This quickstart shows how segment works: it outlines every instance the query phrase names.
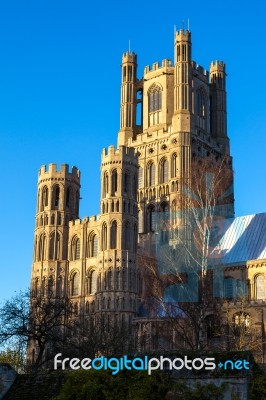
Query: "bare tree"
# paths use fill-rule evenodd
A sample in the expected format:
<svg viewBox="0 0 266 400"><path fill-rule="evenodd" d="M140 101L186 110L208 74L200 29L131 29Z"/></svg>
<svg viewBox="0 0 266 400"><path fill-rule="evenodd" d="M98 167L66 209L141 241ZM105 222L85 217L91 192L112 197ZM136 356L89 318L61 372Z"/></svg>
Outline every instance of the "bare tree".
<svg viewBox="0 0 266 400"><path fill-rule="evenodd" d="M124 354L133 351L133 346L130 334L131 334L129 328L121 324L116 322L112 318L110 321L106 321L103 314L99 314L96 318L95 315L87 316L79 316L73 323L73 327L72 334L68 335L64 351L79 357L93 357L97 354L105 355L105 356L117 354Z"/></svg>
<svg viewBox="0 0 266 400"><path fill-rule="evenodd" d="M260 304L257 304L252 306L245 296L240 296L232 301L225 301L223 305L222 334L224 339L223 344L223 350L251 351L259 363L264 363L264 354L266 342L265 338L263 318L263 311Z"/></svg>
<svg viewBox="0 0 266 400"><path fill-rule="evenodd" d="M226 218L233 216L232 175L229 156L218 160L196 159L192 162L190 174L181 184L181 189L172 203L169 213L158 213L156 217L156 251L153 257L145 252L145 245L140 260L140 264L146 267L141 269L141 273L148 275L142 279L146 282L146 297L154 299L153 306L167 319L175 337L175 342L192 349L202 349L207 347L206 338L207 322L209 314L216 314L220 308L220 302L213 299L217 296L216 289L213 285L216 269L222 267L222 254L217 250L219 241L224 231L224 222Z"/></svg>
<svg viewBox="0 0 266 400"><path fill-rule="evenodd" d="M128 327L111 319L105 318L104 313L99 314L96 319L95 314L88 315L81 312L77 314L68 298L57 298L46 296L33 296L28 292L19 294L4 304L0 309L0 345L13 346L14 341L19 344L19 348L25 353L27 348L28 367L35 371L42 367L50 367L55 354L61 353L66 357L93 357L98 354L109 355L118 354L122 354L133 351L131 334Z"/></svg>
<svg viewBox="0 0 266 400"><path fill-rule="evenodd" d="M55 350L63 346L66 332L72 329L72 325L69 321L68 316L70 312L70 303L68 299L55 299L48 297L43 298L38 296L32 298L29 292L21 292L3 305L0 309L0 344L8 344L15 340L19 344L20 348L28 347L28 352L34 348L38 348L33 357L30 357L30 363L33 369L37 369L47 361L47 354L46 350L51 347Z"/></svg>

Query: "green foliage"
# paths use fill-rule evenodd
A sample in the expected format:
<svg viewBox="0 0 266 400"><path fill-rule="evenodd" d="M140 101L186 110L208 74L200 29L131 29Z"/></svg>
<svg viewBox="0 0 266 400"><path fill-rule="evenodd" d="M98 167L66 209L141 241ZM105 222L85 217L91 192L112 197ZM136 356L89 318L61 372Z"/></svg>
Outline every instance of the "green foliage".
<svg viewBox="0 0 266 400"><path fill-rule="evenodd" d="M12 366L17 372L21 372L24 371L25 367L25 359L24 359L22 351L19 349L15 349L7 348L7 349L0 352L0 362L2 363L6 363Z"/></svg>
<svg viewBox="0 0 266 400"><path fill-rule="evenodd" d="M81 371L69 372L67 379L59 395L53 400L114 400L118 399L129 400L162 400L171 386L168 376L161 372L149 376L146 371L121 371L118 375L113 375L108 371L97 371L92 370L88 371Z"/></svg>
<svg viewBox="0 0 266 400"><path fill-rule="evenodd" d="M250 383L249 392L249 399L252 400L266 399L266 373L260 372L259 372L255 374L254 375Z"/></svg>

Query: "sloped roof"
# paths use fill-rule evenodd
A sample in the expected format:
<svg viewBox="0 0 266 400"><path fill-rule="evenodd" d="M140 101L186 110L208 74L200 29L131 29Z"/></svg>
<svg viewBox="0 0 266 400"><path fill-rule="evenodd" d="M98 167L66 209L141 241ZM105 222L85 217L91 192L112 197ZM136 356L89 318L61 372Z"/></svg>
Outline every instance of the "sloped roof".
<svg viewBox="0 0 266 400"><path fill-rule="evenodd" d="M218 243L214 248L210 256L210 259L216 259L216 264L232 264L245 262L248 260L266 259L266 213L262 213L260 214L256 214L227 219L223 221L222 228L223 233Z"/></svg>

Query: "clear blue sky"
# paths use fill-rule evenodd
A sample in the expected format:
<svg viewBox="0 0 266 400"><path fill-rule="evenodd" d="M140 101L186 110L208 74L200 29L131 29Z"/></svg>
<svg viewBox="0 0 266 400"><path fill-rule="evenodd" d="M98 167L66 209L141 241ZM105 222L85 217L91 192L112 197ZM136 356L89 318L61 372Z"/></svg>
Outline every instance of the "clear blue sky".
<svg viewBox="0 0 266 400"><path fill-rule="evenodd" d="M40 165L52 162L76 165L82 172L82 193L81 216L97 214L99 210L99 170L101 149L111 144L116 144L116 137L119 126L120 70L121 54L128 49L128 41L131 40L131 49L138 54L140 78L145 65L167 58L173 58L173 34L174 24L180 29L189 17L193 43L193 59L207 69L212 60L218 59L226 62L228 77L228 130L231 140L231 149L234 157L236 214L241 215L266 211L265 159L266 139L265 67L266 63L265 5L259 0L250 2L212 1L169 2L117 1L111 2L103 0L98 2L58 0L1 0L0 5L0 102L1 215L0 300L11 297L14 292L29 287L32 256L37 174Z"/></svg>

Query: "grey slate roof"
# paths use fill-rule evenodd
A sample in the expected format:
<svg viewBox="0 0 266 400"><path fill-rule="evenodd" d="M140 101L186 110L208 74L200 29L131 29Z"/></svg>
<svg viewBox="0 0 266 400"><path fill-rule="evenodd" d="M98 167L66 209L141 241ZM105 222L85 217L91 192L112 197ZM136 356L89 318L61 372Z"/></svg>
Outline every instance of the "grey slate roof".
<svg viewBox="0 0 266 400"><path fill-rule="evenodd" d="M228 219L223 221L222 231L224 232L221 237L218 243L214 248L209 259L216 258L218 263L229 264L241 263L250 260L266 259L266 213L262 213L260 214L249 215Z"/></svg>

